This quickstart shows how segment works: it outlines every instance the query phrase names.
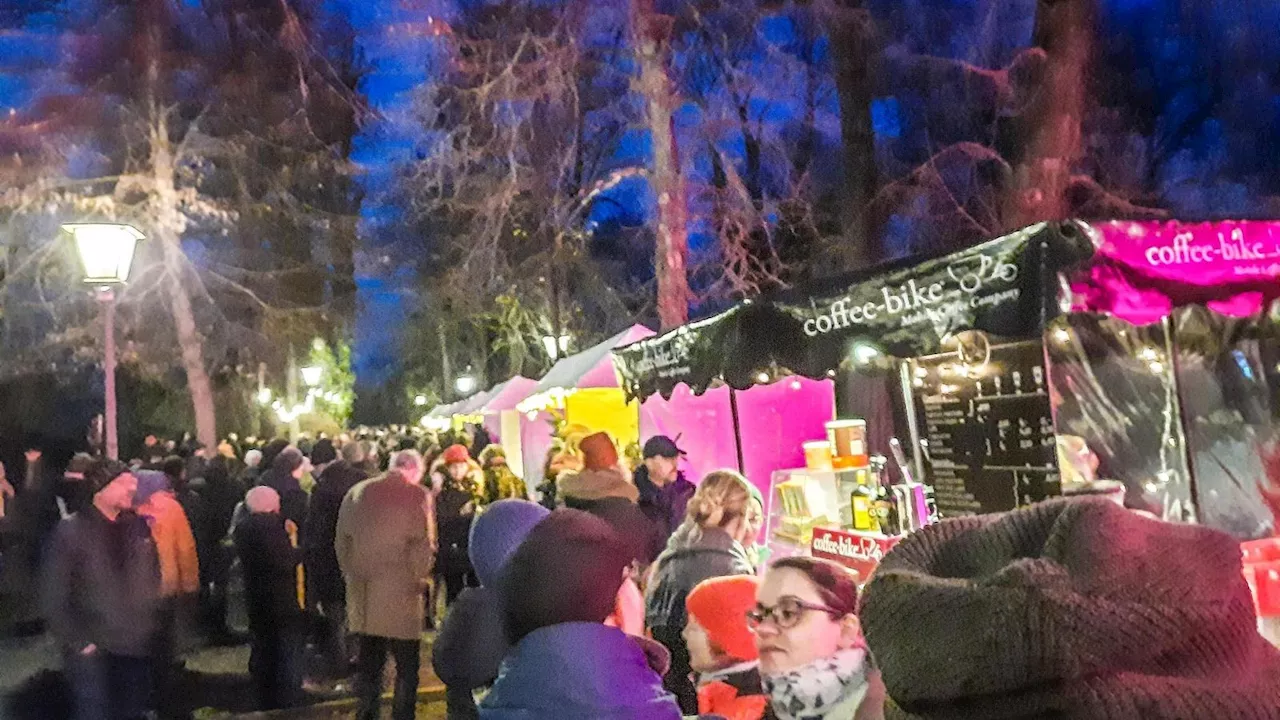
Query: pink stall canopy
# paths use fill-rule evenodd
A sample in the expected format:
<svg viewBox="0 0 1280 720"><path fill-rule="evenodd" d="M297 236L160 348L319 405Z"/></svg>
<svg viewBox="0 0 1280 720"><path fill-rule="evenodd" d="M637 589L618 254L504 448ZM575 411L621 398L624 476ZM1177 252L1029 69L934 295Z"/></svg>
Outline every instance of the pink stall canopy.
<svg viewBox="0 0 1280 720"><path fill-rule="evenodd" d="M560 360L551 369L538 383L531 396L562 390L598 388L618 388L619 384L612 360L612 353L614 349L654 335L653 331L642 325L637 324L588 349Z"/></svg>
<svg viewBox="0 0 1280 720"><path fill-rule="evenodd" d="M1072 311L1107 313L1139 326L1161 320L1176 306L1203 305L1221 314L1236 317L1255 315L1280 296L1280 222L1254 221L1190 223L1118 221L1090 224L1098 251L1088 268L1071 279Z"/></svg>
<svg viewBox="0 0 1280 720"><path fill-rule="evenodd" d="M518 404L529 396L537 385L539 381L521 376L516 376L494 387L486 401L480 409L481 413L487 415L515 409Z"/></svg>

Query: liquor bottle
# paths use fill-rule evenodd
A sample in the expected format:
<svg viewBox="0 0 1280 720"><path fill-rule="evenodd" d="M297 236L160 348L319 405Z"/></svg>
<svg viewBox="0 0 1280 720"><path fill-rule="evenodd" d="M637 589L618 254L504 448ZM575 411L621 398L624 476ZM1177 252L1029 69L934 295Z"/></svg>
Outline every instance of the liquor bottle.
<svg viewBox="0 0 1280 720"><path fill-rule="evenodd" d="M855 471L856 485L852 491L850 500L852 508L853 526L855 530L867 532L879 532L879 524L875 512L876 494L870 483L870 472L864 467Z"/></svg>

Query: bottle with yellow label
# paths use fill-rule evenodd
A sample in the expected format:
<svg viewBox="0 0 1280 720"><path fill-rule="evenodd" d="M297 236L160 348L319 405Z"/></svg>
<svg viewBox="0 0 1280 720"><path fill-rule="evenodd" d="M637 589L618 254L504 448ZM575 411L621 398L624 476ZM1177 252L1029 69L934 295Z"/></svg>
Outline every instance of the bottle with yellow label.
<svg viewBox="0 0 1280 720"><path fill-rule="evenodd" d="M854 530L869 532L879 532L879 524L875 510L876 494L870 483L870 474L865 466L855 470L856 485L852 491L850 500L852 508Z"/></svg>

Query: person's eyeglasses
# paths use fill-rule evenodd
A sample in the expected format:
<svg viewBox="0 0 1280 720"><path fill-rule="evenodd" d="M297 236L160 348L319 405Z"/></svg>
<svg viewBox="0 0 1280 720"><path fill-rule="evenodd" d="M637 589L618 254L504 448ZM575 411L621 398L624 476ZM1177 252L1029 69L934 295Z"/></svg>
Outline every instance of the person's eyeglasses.
<svg viewBox="0 0 1280 720"><path fill-rule="evenodd" d="M777 628L784 630L796 626L805 612L813 611L827 613L835 617L844 613L828 606L818 604L808 603L792 597L784 597L773 608L758 603L756 608L746 613L747 626L754 631L767 621L772 621Z"/></svg>

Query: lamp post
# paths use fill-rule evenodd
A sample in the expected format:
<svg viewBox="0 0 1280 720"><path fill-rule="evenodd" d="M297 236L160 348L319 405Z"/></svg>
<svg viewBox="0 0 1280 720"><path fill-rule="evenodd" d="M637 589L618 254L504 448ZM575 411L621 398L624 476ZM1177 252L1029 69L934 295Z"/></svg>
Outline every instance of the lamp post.
<svg viewBox="0 0 1280 720"><path fill-rule="evenodd" d="M116 359L114 328L116 296L114 289L127 281L137 243L145 236L131 225L110 223L63 224L62 229L71 234L84 271L84 282L94 287L97 298L103 307L104 325L104 408L106 456L111 459L118 459L117 403L115 381Z"/></svg>

